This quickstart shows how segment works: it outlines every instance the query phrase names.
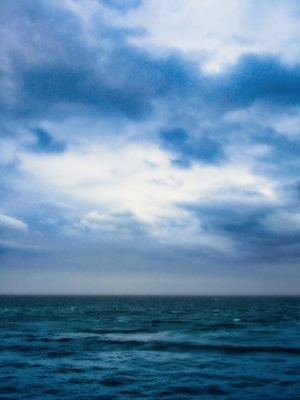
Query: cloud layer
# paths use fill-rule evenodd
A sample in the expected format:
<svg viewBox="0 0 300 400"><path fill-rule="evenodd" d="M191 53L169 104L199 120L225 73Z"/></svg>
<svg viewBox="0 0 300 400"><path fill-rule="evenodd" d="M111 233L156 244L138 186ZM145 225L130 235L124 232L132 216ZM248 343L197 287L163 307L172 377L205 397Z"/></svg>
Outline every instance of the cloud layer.
<svg viewBox="0 0 300 400"><path fill-rule="evenodd" d="M233 0L228 2L188 0L184 6L178 1L136 0L125 2L113 0L47 1L5 1L1 5L1 26L0 153L0 260L0 292L149 293L234 293L300 293L295 283L299 278L300 198L299 170L300 164L299 120L300 87L299 6L295 0L288 3L252 0L246 4Z"/></svg>

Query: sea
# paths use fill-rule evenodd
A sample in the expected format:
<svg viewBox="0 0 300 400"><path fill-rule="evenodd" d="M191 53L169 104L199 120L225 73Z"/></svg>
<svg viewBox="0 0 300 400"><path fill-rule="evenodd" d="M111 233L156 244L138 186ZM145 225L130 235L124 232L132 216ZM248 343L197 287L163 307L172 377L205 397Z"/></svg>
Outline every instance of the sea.
<svg viewBox="0 0 300 400"><path fill-rule="evenodd" d="M0 296L0 399L69 399L121 400L134 399L234 399L238 400L265 399L300 400L300 297L281 297L151 296Z"/></svg>

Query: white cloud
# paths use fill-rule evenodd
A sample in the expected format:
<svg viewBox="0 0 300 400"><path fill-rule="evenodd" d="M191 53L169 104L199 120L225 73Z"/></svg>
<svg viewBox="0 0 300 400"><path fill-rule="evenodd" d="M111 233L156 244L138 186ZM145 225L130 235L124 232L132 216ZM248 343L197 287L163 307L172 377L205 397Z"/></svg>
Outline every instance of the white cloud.
<svg viewBox="0 0 300 400"><path fill-rule="evenodd" d="M300 48L298 39L300 32L300 27L297 19L291 11L297 4L293 1L288 3L268 0L264 1L252 0L245 2L237 0L224 1L220 0L188 0L184 2L171 0L160 1L156 0L144 1L143 6L126 14L126 19L117 18L116 23L131 26L144 26L150 34L143 38L131 38L133 42L142 46L155 49L176 48L189 53L199 54L200 58L207 56L205 64L208 70L217 70L225 64L234 62L239 55L246 52L269 52L281 55L286 61L293 62L299 58Z"/></svg>
<svg viewBox="0 0 300 400"><path fill-rule="evenodd" d="M251 170L252 155L250 151L233 158L232 162L223 166L213 166L197 165L189 169L179 169L171 165L168 155L151 145L129 144L123 147L115 148L98 144L80 151L58 156L50 156L22 155L22 170L26 173L28 182L35 182L36 186L31 189L39 192L40 197L47 197L47 193L58 193L60 198L64 198L77 209L77 217L81 215L77 221L62 228L62 232L68 235L91 230L95 232L114 231L126 233L119 225L125 213L129 213L137 224L146 224L149 235L158 239L165 243L196 243L206 246L218 248L223 251L232 251L230 239L209 234L202 230L198 220L187 210L180 206L184 204L195 204L210 201L245 201L273 203L278 201L273 189L274 183L263 177L254 174ZM88 208L93 211L83 214L79 211ZM130 233L132 219L126 219ZM257 193L249 199L246 192Z"/></svg>
<svg viewBox="0 0 300 400"><path fill-rule="evenodd" d="M0 229L2 230L6 230L26 233L28 229L27 224L26 224L19 220L2 214L0 214Z"/></svg>
<svg viewBox="0 0 300 400"><path fill-rule="evenodd" d="M108 210L116 212L132 211L141 218L150 222L156 216L174 214L171 205L181 202L195 201L222 189L234 186L252 189L264 192L267 184L266 179L254 175L250 170L244 159L234 161L230 165L220 166L208 166L196 165L190 169L179 169L171 165L168 155L156 148L157 147L130 145L117 149L101 146L94 146L83 153L71 153L61 156L48 156L22 155L22 171L27 173L28 178L35 177L39 183L44 182L43 186L38 184L36 189L64 192L71 198L84 201L88 204L93 204ZM251 162L251 153L246 161Z"/></svg>

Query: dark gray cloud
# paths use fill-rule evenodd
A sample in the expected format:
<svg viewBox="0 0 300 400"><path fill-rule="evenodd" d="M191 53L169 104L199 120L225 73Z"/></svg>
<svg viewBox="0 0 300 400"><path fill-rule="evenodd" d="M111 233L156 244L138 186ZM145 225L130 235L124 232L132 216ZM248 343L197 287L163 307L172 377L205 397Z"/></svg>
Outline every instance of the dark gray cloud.
<svg viewBox="0 0 300 400"><path fill-rule="evenodd" d="M89 33L98 41L96 46L84 40L84 27L77 14L45 2L27 2L15 1L13 8L10 2L3 2L2 23L4 57L8 66L2 68L1 76L3 88L9 81L9 90L1 93L2 110L6 118L34 120L67 118L71 115L92 115L96 118L128 119L133 121L146 120L155 117L155 103L158 99L160 107L169 109L170 125L160 130L159 137L161 148L173 154L173 164L187 168L195 162L217 164L225 159L226 145L237 138L237 131L221 119L229 111L247 108L258 102L263 103L268 113L298 107L300 90L299 65L287 66L277 56L264 54L247 54L240 57L237 62L223 72L206 74L195 64L178 52L155 56L140 48L128 44L127 38L139 32L110 26L98 15ZM297 140L291 140L265 127L258 127L257 132L249 134L254 142L268 145L274 149L269 161L292 157L296 159L299 145ZM31 128L37 140L32 150L48 152L63 152L65 144L61 141L55 141L44 128ZM123 10L141 5L140 1L125 2L102 0L103 5ZM211 129L190 127L201 118L209 121ZM245 126L240 125L240 136L244 136ZM189 121L185 121L185 114L189 114ZM170 103L174 109L170 113ZM172 119L176 120L175 128Z"/></svg>
<svg viewBox="0 0 300 400"><path fill-rule="evenodd" d="M279 58L273 55L261 54L247 54L240 57L237 63L233 65L224 72L214 77L208 86L208 96L210 101L214 101L220 107L226 110L233 109L245 108L257 101L261 101L280 108L284 108L298 105L300 100L299 90L300 88L300 69L299 64L289 66L282 63Z"/></svg>
<svg viewBox="0 0 300 400"><path fill-rule="evenodd" d="M36 137L36 141L33 145L28 145L27 148L32 151L38 153L56 153L58 154L64 152L66 149L66 144L63 142L54 140L50 133L45 130L46 129L38 128L29 128L29 129Z"/></svg>
<svg viewBox="0 0 300 400"><path fill-rule="evenodd" d="M290 67L282 63L279 58L272 55L244 55L233 65L224 72L213 74L203 74L195 64L187 60L179 53L171 55L155 57L143 50L128 44L126 40L135 31L113 28L101 20L95 21L94 34L100 38L96 47L83 40L84 29L76 14L45 2L27 2L26 7L18 0L13 7L5 1L3 7L3 37L8 41L3 43L4 57L11 67L1 70L2 82L10 80L14 87L9 96L5 92L2 98L2 105L5 113L22 116L33 116L44 115L56 110L57 115L71 109L66 106L83 107L97 110L104 115L121 115L134 119L149 117L153 108L152 101L159 97L166 101L173 96L180 96L183 108L188 97L196 100L195 105L214 112L222 112L251 106L255 101L262 101L273 106L284 107L291 107L299 104L300 81L298 64ZM139 0L128 3L102 0L106 5L122 9L140 5ZM24 49L20 48L22 42Z"/></svg>
<svg viewBox="0 0 300 400"><path fill-rule="evenodd" d="M2 111L14 118L42 118L46 116L53 118L65 118L71 114L86 113L106 117L138 120L153 117L155 100L160 100L160 105L168 107L168 103L176 101L176 105L182 114L193 104L195 115L208 116L212 121L226 112L249 107L257 101L279 109L299 105L299 66L295 65L291 67L284 64L275 56L250 54L242 56L238 61L224 72L212 74L204 74L196 64L183 57L179 52L161 56L155 56L137 47L128 44L127 38L139 32L135 31L113 28L102 20L97 20L91 31L99 39L96 46L84 41L84 29L77 15L70 11L59 9L47 3L29 2L27 6L17 1L13 11L8 2L4 8L3 30L8 42L3 45L5 57L11 67L2 70L2 81L10 81L14 89L2 94ZM206 132L194 143L186 144L177 152L181 154L174 162L188 166L192 159L213 163L221 157L222 151L219 144ZM106 5L122 9L126 6L122 2L106 1ZM132 2L125 7L137 6L141 2ZM163 139L164 145L170 149L170 141ZM25 52L19 48L20 43L24 43ZM217 127L222 132L222 126ZM186 129L185 124L180 127Z"/></svg>
<svg viewBox="0 0 300 400"><path fill-rule="evenodd" d="M4 19L4 32L8 42L3 44L7 61L10 65L9 70L2 71L2 79L11 81L14 87L9 96L4 94L2 101L4 113L17 117L41 117L47 115L59 117L64 113L68 115L71 105L77 112L99 112L102 116L123 116L133 119L145 118L151 114L153 98L169 95L183 95L194 83L195 67L178 55L156 58L144 51L126 43L126 38L137 31L108 27L102 20L95 21L94 33L95 37L100 36L96 47L82 40L83 29L76 15L65 10L63 11L45 3L30 2L27 9L19 2L16 6L15 13ZM21 51L18 47L22 41L26 51ZM23 30L22 38L19 32Z"/></svg>
<svg viewBox="0 0 300 400"><path fill-rule="evenodd" d="M235 247L236 255L241 262L250 262L254 260L258 262L274 260L290 259L297 260L299 256L300 246L300 225L298 225L298 214L299 210L292 204L287 201L281 206L276 206L263 201L259 202L255 201L251 196L257 196L249 194L248 199L241 200L219 201L215 200L207 202L203 202L198 205L193 204L184 207L195 215L199 221L199 225L203 230L220 238L225 237L230 239Z"/></svg>
<svg viewBox="0 0 300 400"><path fill-rule="evenodd" d="M298 138L289 137L275 130L274 128L269 127L265 129L261 129L257 132L252 135L252 139L254 143L258 143L269 146L272 150L269 157L277 163L282 164L296 159L300 161L300 143Z"/></svg>
<svg viewBox="0 0 300 400"><path fill-rule="evenodd" d="M189 137L186 131L180 128L176 128L174 129L164 130L160 132L160 136L162 143L161 148L169 151L177 156L172 162L173 164L183 168L189 168L194 160L208 164L218 164L224 157L222 145L208 136L204 135L196 139Z"/></svg>
<svg viewBox="0 0 300 400"><path fill-rule="evenodd" d="M153 109L152 102L155 98L173 95L177 96L186 94L192 82L189 69L193 67L176 56L171 56L164 59L155 59L143 52L130 46L124 46L106 51L106 61L102 62L96 59L87 65L69 65L56 59L55 62L37 63L19 62L15 63L18 77L19 97L15 111L22 116L46 115L50 112L59 116L65 109L68 114L68 106L74 106L77 113L80 108L82 113L97 110L103 116L123 116L133 119L138 119L149 117ZM73 58L72 52L69 58ZM78 53L74 56L78 59ZM87 58L83 54L83 59Z"/></svg>

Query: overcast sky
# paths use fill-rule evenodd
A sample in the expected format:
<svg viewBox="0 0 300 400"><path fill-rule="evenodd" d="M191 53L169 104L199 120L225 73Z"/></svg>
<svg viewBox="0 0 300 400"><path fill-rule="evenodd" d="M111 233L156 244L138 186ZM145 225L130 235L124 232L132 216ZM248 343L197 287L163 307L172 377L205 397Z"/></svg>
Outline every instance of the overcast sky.
<svg viewBox="0 0 300 400"><path fill-rule="evenodd" d="M31 0L1 0L0 7L0 124L0 293L164 294L300 294L300 2L291 0Z"/></svg>

